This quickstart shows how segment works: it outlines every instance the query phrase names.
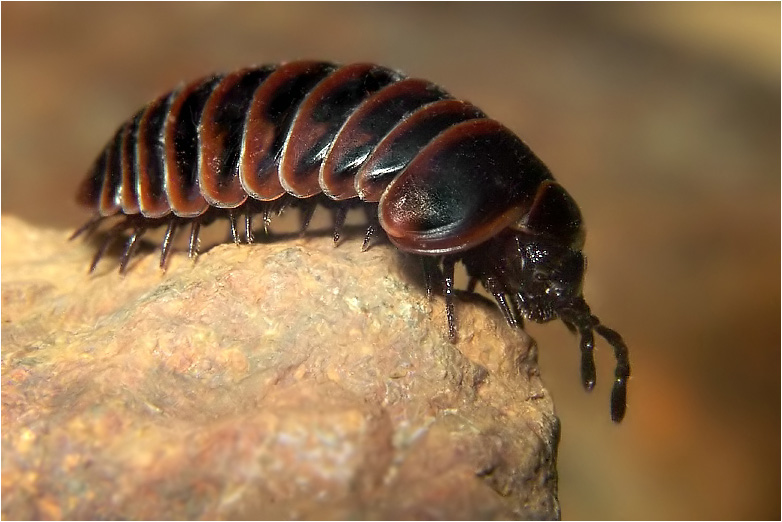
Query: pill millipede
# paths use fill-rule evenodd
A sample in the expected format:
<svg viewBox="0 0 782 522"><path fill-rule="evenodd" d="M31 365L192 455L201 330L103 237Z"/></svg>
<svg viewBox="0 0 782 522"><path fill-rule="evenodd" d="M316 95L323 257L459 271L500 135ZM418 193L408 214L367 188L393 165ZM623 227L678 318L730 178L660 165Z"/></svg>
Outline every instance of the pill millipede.
<svg viewBox="0 0 782 522"><path fill-rule="evenodd" d="M449 338L455 341L457 332L453 304L455 263L464 263L472 292L479 282L494 298L509 326L522 329L524 319L543 323L557 318L580 337L582 383L588 391L595 387L594 332L611 344L617 361L611 396L611 419L619 423L625 415L630 366L627 346L619 334L601 323L581 295L586 262L582 252L585 236L580 208L537 156L514 133L466 101L457 100L435 84L378 65L363 63L344 65L318 61L297 61L249 68L192 81L157 98L123 123L104 147L77 193L77 202L93 210L93 215L72 237L92 233L108 220L112 222L91 263L90 272L118 238L126 241L118 263L123 274L146 230L166 227L160 250L160 267L164 269L177 230L190 226L189 256L196 255L200 228L219 218L228 219L232 241L242 242L237 220L244 217L244 242L254 242L253 218L260 214L266 231L272 216L294 206L301 210L303 231L319 204L332 210L335 243L339 240L348 210L362 207L368 219L362 249L367 250L374 237L384 236L400 250L421 258L428 295L436 285L444 294Z"/></svg>

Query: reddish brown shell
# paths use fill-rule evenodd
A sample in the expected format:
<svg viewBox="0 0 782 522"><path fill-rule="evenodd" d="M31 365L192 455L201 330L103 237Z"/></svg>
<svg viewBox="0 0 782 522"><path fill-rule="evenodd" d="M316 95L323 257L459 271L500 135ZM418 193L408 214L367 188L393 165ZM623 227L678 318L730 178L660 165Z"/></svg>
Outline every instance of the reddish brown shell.
<svg viewBox="0 0 782 522"><path fill-rule="evenodd" d="M379 224L402 250L432 255L461 251L479 244L525 217L542 182L553 178L520 138L467 102L455 100L441 88L425 80L408 78L385 67L363 63L341 66L325 62L303 61L245 69L194 81L153 101L120 127L100 155L77 198L102 216L138 214L152 220L172 215L182 219L198 219L212 209L235 209L250 201L271 201L286 196L304 200L322 195L335 202L358 200L378 204ZM564 218L580 225L580 217L572 213Z"/></svg>

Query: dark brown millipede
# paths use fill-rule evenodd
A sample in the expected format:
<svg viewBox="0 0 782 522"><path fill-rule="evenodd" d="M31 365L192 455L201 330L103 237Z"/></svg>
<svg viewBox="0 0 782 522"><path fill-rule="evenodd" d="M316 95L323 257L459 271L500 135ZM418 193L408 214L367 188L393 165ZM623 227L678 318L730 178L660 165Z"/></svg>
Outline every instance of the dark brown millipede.
<svg viewBox="0 0 782 522"><path fill-rule="evenodd" d="M113 241L129 233L119 267L124 272L143 232L166 225L159 265L164 268L176 230L190 224L189 255L195 254L200 226L223 216L229 219L232 238L238 244L237 217L245 217L246 243L253 243L253 215L262 214L265 228L273 214L293 205L302 209L304 231L318 203L334 212L334 239L338 241L348 209L363 206L369 221L362 249L366 249L374 235L385 234L397 248L421 258L429 294L437 278L443 288L450 339L456 336L453 302L455 262L465 264L472 291L479 281L494 297L508 324L521 329L524 318L542 323L557 318L580 337L582 383L588 391L595 387L594 332L605 338L613 348L617 362L611 398L611 418L617 423L624 417L630 367L627 348L620 335L600 323L582 297L584 231L579 207L546 167L514 133L467 102L455 99L436 85L378 65L361 63L341 66L327 62L301 61L244 69L191 82L158 98L121 125L99 156L79 190L77 200L94 211L94 216L72 236L94 231L105 218L118 217L94 257L91 272Z"/></svg>

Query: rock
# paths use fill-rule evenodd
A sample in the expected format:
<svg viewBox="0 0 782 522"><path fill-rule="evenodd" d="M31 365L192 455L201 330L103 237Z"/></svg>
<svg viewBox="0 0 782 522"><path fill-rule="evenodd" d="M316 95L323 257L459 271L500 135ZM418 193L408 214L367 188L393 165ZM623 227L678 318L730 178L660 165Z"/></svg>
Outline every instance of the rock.
<svg viewBox="0 0 782 522"><path fill-rule="evenodd" d="M475 298L457 300L459 342L448 343L442 298L427 300L415 265L389 245L379 245L362 254L359 241L349 240L335 248L329 237L310 236L250 246L218 245L191 262L182 252L172 255L167 272L159 271L157 253L143 252L131 262L127 276L117 274L117 258L106 257L92 276L86 273L95 246L88 241L67 242L68 232L36 229L10 216L2 217L2 514L4 519L486 519L559 518L555 464L558 430L552 403L540 380L532 341L523 333L508 329L497 309Z"/></svg>

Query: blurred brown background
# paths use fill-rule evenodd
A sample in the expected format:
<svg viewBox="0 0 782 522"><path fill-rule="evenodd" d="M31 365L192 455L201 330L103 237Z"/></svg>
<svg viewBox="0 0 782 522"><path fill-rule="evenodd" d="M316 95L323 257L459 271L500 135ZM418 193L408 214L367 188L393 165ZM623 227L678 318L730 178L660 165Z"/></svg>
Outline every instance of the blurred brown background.
<svg viewBox="0 0 782 522"><path fill-rule="evenodd" d="M308 57L346 62L375 61L442 84L455 96L468 99L521 135L580 203L589 231L586 252L590 263L585 293L594 311L629 341L633 366L627 419L620 427L609 423L608 386L614 363L606 343L599 342L598 386L589 396L582 391L578 375L578 343L561 324L528 327L539 343L543 375L554 396L563 427L559 464L562 511L565 518L660 518L780 518L780 4L658 4L308 4L2 4L2 211L44 225L69 229L87 217L72 201L76 185L113 130L140 106L183 80L247 65Z"/></svg>

